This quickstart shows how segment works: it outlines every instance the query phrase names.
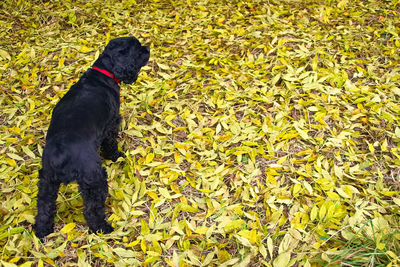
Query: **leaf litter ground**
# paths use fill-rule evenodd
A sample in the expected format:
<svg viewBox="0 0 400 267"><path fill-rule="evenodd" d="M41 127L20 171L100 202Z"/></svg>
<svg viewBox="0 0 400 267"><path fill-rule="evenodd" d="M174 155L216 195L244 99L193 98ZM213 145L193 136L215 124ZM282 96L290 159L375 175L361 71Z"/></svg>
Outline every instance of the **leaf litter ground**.
<svg viewBox="0 0 400 267"><path fill-rule="evenodd" d="M399 265L400 181L400 126L399 84L400 36L399 1L259 1L72 1L7 1L1 3L0 24L1 124L0 153L1 192L0 261L2 265L129 266L136 265L167 266L310 266L346 264L353 266ZM135 85L123 85L121 91L121 111L123 118L120 146L128 157L115 163L105 162L109 177L110 195L107 206L115 232L105 237L89 234L82 215L82 201L75 184L62 187L57 202L56 230L43 244L31 233L36 209L37 179L44 139L53 107L66 91L94 61L109 39L132 34L151 47L151 59Z"/></svg>

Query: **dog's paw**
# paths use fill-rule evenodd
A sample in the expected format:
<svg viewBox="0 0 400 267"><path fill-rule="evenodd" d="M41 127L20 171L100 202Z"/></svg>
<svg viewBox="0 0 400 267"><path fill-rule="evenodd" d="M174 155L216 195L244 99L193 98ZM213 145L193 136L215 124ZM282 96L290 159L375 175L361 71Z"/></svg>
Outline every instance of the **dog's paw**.
<svg viewBox="0 0 400 267"><path fill-rule="evenodd" d="M104 224L100 226L98 230L97 229L96 233L108 234L111 233L114 229L111 225L105 222Z"/></svg>
<svg viewBox="0 0 400 267"><path fill-rule="evenodd" d="M52 233L53 233L53 226L51 225L50 227L46 225L43 225L45 226L35 224L33 227L35 234L40 240L42 240L48 235Z"/></svg>

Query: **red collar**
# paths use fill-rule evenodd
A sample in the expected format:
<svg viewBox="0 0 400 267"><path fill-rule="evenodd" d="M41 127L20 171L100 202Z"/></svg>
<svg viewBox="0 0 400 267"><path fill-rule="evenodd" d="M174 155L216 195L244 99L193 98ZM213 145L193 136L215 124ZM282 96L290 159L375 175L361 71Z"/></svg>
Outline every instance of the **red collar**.
<svg viewBox="0 0 400 267"><path fill-rule="evenodd" d="M112 74L106 70L98 68L94 66L91 68L100 72L109 77L110 77L115 80L118 85L120 83L118 79Z"/></svg>

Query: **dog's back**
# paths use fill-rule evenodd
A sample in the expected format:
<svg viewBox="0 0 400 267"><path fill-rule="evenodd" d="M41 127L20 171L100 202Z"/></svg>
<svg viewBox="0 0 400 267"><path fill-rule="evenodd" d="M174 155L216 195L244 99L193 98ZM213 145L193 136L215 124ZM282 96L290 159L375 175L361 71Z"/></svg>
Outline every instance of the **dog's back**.
<svg viewBox="0 0 400 267"><path fill-rule="evenodd" d="M94 165L100 163L100 158L97 153L104 130L112 118L119 114L119 94L111 88L100 85L101 81L97 80L95 84L89 84L85 83L86 79L95 74L86 72L82 77L80 81L71 87L64 97L58 102L53 111L51 122L47 133L46 142L43 154L43 169L48 169L55 172L55 179L59 179L61 182L66 183L79 179L81 171L91 167L87 165ZM100 79L105 78L100 76Z"/></svg>

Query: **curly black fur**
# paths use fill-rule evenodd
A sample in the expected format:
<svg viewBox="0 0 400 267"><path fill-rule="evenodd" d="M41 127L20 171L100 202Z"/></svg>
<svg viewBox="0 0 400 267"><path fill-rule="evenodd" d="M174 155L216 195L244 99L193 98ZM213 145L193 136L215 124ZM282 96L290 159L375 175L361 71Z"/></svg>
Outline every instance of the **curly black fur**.
<svg viewBox="0 0 400 267"><path fill-rule="evenodd" d="M37 237L42 238L53 232L54 219L56 208L56 200L60 184L75 181L79 184L79 190L84 201L84 215L90 229L94 232L110 233L113 229L106 221L104 203L108 194L107 175L105 170L101 165L101 159L97 152L100 148L101 154L104 158L115 161L124 154L118 151L117 137L121 118L119 112L120 104L119 93L120 87L114 79L94 69L89 69L55 106L46 139L46 143L42 158L42 168L39 172L39 190L37 200L38 211L34 227ZM150 52L149 47L141 45L135 37L123 37L111 40L93 66L106 70L125 83L132 83L136 81L140 68L148 63Z"/></svg>

